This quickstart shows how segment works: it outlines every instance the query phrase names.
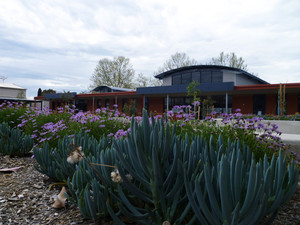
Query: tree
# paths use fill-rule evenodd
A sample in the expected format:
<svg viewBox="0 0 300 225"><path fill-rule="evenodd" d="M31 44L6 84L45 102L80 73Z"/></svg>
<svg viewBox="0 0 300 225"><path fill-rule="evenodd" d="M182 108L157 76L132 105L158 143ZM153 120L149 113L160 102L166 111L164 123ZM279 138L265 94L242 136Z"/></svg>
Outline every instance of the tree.
<svg viewBox="0 0 300 225"><path fill-rule="evenodd" d="M198 63L195 59L191 59L185 54L187 53L182 53L176 52L175 54L171 55L170 59L169 59L164 63L162 67L159 67L157 72L155 72L155 74L159 74L164 72L170 70L182 67L194 65L197 65Z"/></svg>
<svg viewBox="0 0 300 225"><path fill-rule="evenodd" d="M235 53L234 52L230 53L227 53L221 52L219 56L216 58L212 58L210 62L207 63L210 65L216 65L227 66L240 69L247 71L247 66L245 63L244 59L241 57L237 57Z"/></svg>
<svg viewBox="0 0 300 225"><path fill-rule="evenodd" d="M42 96L42 89L40 87L38 90L37 96Z"/></svg>
<svg viewBox="0 0 300 225"><path fill-rule="evenodd" d="M90 87L91 89L102 85L125 88L133 88L134 84L133 83L133 79L135 72L130 63L130 62L129 58L125 58L124 56L118 56L111 60L107 58L101 59L98 63L95 69L94 73L91 78L92 83Z"/></svg>
<svg viewBox="0 0 300 225"><path fill-rule="evenodd" d="M148 77L144 75L141 73L139 73L136 79L135 87L139 87L156 86L160 86L162 85L162 81L158 79L150 77Z"/></svg>
<svg viewBox="0 0 300 225"><path fill-rule="evenodd" d="M26 96L25 91L22 90L18 92L17 97L19 99L26 99Z"/></svg>
<svg viewBox="0 0 300 225"><path fill-rule="evenodd" d="M42 96L44 96L46 94L54 94L57 92L55 90L51 89L46 89L48 90L43 90L42 92Z"/></svg>

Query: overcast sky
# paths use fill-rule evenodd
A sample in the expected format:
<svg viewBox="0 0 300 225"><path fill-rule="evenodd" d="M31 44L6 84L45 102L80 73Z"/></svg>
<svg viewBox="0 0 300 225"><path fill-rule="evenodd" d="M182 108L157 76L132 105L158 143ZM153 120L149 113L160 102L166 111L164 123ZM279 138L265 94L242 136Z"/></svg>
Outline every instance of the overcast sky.
<svg viewBox="0 0 300 225"><path fill-rule="evenodd" d="M37 95L38 88L47 89L54 89L58 91L75 91L79 92L87 90L90 83L90 78L99 60L106 57L123 56L128 57L136 72L150 77L173 53L184 52L190 57L204 64L223 51L227 53L234 52L245 60L249 71L259 75L259 77L271 83L300 82L300 0L208 0L169 0L74 0L70 1L62 0L0 0L0 76L8 77L5 82L14 84L27 88L27 97L32 98Z"/></svg>

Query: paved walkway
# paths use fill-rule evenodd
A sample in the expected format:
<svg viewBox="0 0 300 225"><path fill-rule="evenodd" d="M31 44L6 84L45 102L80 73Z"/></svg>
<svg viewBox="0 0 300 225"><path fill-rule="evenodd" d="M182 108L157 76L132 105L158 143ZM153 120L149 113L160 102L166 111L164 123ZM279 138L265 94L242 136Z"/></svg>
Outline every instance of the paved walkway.
<svg viewBox="0 0 300 225"><path fill-rule="evenodd" d="M291 150L298 154L299 156L300 154L300 134L284 134L284 132L281 136L282 139L285 144L290 144L291 146Z"/></svg>
<svg viewBox="0 0 300 225"><path fill-rule="evenodd" d="M278 130L282 132L281 137L284 143L292 145L291 146L291 150L300 155L300 121L281 121L267 120L261 121L266 124L266 123L270 122L271 124L275 124L274 123L278 125Z"/></svg>

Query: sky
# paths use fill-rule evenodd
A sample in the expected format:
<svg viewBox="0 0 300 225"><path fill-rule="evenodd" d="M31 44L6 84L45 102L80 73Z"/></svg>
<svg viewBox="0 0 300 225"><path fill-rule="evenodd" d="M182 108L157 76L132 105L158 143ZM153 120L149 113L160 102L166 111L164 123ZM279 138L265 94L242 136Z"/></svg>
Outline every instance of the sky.
<svg viewBox="0 0 300 225"><path fill-rule="evenodd" d="M57 92L70 91L82 92L87 91L91 83L90 79L100 59L121 56L129 58L132 65L137 74L142 72L145 76L152 77L157 69L176 52L184 52L191 58L197 60L201 65L209 62L212 57L217 57L222 51L226 53L234 52L238 56L243 58L248 66L248 71L257 75L262 79L270 83L287 83L300 82L300 0L294 0L184 0L71 0L0 0L0 75L8 78L3 82L12 83L27 89L27 98L31 99L37 95L38 88L56 90Z"/></svg>

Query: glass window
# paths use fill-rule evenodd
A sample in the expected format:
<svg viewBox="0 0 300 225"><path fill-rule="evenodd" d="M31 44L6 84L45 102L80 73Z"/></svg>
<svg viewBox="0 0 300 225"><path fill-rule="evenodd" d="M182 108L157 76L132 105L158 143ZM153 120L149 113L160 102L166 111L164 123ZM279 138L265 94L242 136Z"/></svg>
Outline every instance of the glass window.
<svg viewBox="0 0 300 225"><path fill-rule="evenodd" d="M122 99L122 107L123 109L126 103L127 105L127 100L128 102L127 98L123 98L125 99Z"/></svg>
<svg viewBox="0 0 300 225"><path fill-rule="evenodd" d="M144 102L145 106L145 109L148 110L149 110L149 98L147 97L145 97L145 104Z"/></svg>
<svg viewBox="0 0 300 225"><path fill-rule="evenodd" d="M183 73L182 76L182 84L187 84L191 83L192 79L191 81L191 73Z"/></svg>
<svg viewBox="0 0 300 225"><path fill-rule="evenodd" d="M201 71L201 83L211 83L211 71Z"/></svg>
<svg viewBox="0 0 300 225"><path fill-rule="evenodd" d="M195 81L200 83L201 82L200 77L200 72L192 72L192 81Z"/></svg>
<svg viewBox="0 0 300 225"><path fill-rule="evenodd" d="M172 83L173 85L180 84L181 84L181 74L174 74L172 77Z"/></svg>
<svg viewBox="0 0 300 225"><path fill-rule="evenodd" d="M98 99L97 102L97 108L101 109L99 108L101 108L101 103L102 105L101 99Z"/></svg>
<svg viewBox="0 0 300 225"><path fill-rule="evenodd" d="M109 108L110 99L109 101L109 99L105 99L105 107L108 108Z"/></svg>
<svg viewBox="0 0 300 225"><path fill-rule="evenodd" d="M213 71L212 74L212 83L222 83L223 81L223 73L219 71Z"/></svg>

